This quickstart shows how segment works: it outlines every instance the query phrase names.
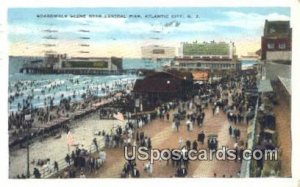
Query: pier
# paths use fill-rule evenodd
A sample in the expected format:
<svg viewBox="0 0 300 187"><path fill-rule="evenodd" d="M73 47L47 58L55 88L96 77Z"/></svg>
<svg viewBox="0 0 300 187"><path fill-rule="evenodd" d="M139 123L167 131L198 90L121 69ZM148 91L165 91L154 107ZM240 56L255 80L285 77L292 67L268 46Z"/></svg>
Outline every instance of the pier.
<svg viewBox="0 0 300 187"><path fill-rule="evenodd" d="M84 75L114 75L133 74L137 74L140 72L145 73L150 71L146 69L132 69L112 70L102 70L91 68L68 68L56 69L44 67L37 67L29 65L24 65L19 71L20 73L35 74L65 74Z"/></svg>

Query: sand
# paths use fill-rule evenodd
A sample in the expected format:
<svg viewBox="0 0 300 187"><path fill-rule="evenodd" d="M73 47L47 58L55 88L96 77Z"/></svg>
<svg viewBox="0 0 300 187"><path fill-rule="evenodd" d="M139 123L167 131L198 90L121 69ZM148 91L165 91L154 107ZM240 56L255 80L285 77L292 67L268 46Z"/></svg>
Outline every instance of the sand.
<svg viewBox="0 0 300 187"><path fill-rule="evenodd" d="M103 136L94 135L94 133L104 130L108 133L115 126L120 125L124 125L120 121L114 120L100 120L98 116L96 114L84 119L71 122L71 126L75 127L71 129L71 133L75 144L83 145L83 148L90 150L93 145L92 141L95 137L98 142L102 141ZM63 160L68 152L67 138L67 134L63 132L61 138L57 139L50 137L43 141L36 141L30 145L30 161L34 160L50 158L51 165L55 161L59 161ZM19 174L19 175L24 174L26 175L27 161L27 153L26 149L19 149L10 152L9 163L9 178L12 178ZM31 175L35 166L36 165L30 164ZM70 151L75 150L75 146L70 146Z"/></svg>

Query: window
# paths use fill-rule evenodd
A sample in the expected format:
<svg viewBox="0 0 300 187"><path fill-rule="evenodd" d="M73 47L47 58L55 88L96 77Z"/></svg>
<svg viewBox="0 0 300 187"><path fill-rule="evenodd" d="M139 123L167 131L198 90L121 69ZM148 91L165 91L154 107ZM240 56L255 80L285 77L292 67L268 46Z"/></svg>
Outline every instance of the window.
<svg viewBox="0 0 300 187"><path fill-rule="evenodd" d="M279 49L286 49L286 44L284 43L279 43L279 46L278 44Z"/></svg>
<svg viewBox="0 0 300 187"><path fill-rule="evenodd" d="M189 67L195 67L195 64L193 63L186 63L186 66Z"/></svg>
<svg viewBox="0 0 300 187"><path fill-rule="evenodd" d="M163 49L153 49L152 53L155 54L165 54L165 50Z"/></svg>
<svg viewBox="0 0 300 187"><path fill-rule="evenodd" d="M268 43L267 45L268 49L274 49L274 43Z"/></svg>

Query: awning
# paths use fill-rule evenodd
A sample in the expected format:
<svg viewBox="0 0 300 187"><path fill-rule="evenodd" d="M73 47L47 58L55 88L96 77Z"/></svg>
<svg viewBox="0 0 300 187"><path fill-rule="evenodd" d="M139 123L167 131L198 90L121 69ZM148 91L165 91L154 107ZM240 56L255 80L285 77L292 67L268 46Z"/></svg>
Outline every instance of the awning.
<svg viewBox="0 0 300 187"><path fill-rule="evenodd" d="M267 92L272 92L273 90L272 86L271 85L270 80L266 79L265 80L261 80L258 86L258 92L262 93Z"/></svg>
<svg viewBox="0 0 300 187"><path fill-rule="evenodd" d="M209 77L209 73L206 71L194 71L192 72L193 78L193 80L198 81L207 81Z"/></svg>
<svg viewBox="0 0 300 187"><path fill-rule="evenodd" d="M286 89L289 94L291 95L291 79L282 77L280 76L278 76L279 79L283 85Z"/></svg>

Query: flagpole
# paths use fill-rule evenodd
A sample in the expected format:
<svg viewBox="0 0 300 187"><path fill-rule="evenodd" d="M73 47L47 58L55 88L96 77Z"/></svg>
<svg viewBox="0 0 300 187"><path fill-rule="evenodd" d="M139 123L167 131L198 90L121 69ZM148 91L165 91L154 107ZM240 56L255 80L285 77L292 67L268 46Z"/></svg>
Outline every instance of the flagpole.
<svg viewBox="0 0 300 187"><path fill-rule="evenodd" d="M67 142L68 154L69 152L69 135L70 131L68 131L67 138Z"/></svg>
<svg viewBox="0 0 300 187"><path fill-rule="evenodd" d="M70 144L73 144L73 138L70 131L69 131L67 135L67 143L68 153L70 153Z"/></svg>

